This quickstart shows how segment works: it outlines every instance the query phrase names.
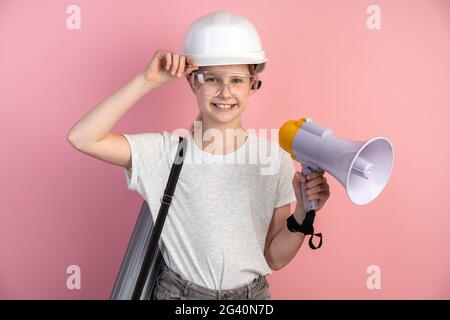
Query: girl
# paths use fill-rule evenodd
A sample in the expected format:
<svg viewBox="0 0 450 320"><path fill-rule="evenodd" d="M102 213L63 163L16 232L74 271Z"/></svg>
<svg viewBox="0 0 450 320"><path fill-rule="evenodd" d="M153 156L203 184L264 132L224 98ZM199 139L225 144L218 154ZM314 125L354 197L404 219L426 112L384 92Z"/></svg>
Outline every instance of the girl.
<svg viewBox="0 0 450 320"><path fill-rule="evenodd" d="M187 136L187 153L161 237L161 248L165 262L154 291L154 299L270 299L269 285L266 278L272 271L281 269L293 259L303 242L305 234L289 231L285 222L290 214L290 203L297 201L293 216L300 225L306 215L301 196L300 183L307 180L307 198L319 200L316 212L321 209L329 197L329 186L322 172L305 177L295 169L289 155L275 143L256 135L242 126L241 117L248 105L250 96L262 86L257 73L263 70L266 58L251 61L246 54L238 60L236 53L229 61L219 57L220 64L214 61L214 52L196 54L190 43L196 43L195 36L213 35L219 29L223 41L234 39L223 35L228 31L238 37L246 32L235 32L245 21L248 32L248 19L230 13L218 11L197 20L190 28L185 39L185 51L193 55L179 54L162 50L157 51L144 71L110 97L88 112L69 132L68 140L77 150L101 160L124 167L128 188L137 192L147 201L154 220L157 215L164 189L177 148L178 136L164 131L157 133L119 134L111 132L112 127L143 95L185 75L196 98L200 112L195 127ZM256 153L263 155L266 163L249 161ZM234 43L228 43L222 48L231 57L230 49ZM237 44L242 46L246 42L241 39ZM205 20L209 29L204 32ZM256 30L250 28L256 37Z"/></svg>

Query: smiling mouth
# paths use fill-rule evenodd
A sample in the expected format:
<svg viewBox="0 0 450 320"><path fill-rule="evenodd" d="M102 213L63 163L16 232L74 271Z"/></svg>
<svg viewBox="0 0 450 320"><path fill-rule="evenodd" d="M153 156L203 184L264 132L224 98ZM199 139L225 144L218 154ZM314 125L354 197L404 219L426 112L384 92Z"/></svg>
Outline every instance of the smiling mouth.
<svg viewBox="0 0 450 320"><path fill-rule="evenodd" d="M214 107L217 110L223 112L227 112L234 109L237 105L238 104L221 104L211 103Z"/></svg>

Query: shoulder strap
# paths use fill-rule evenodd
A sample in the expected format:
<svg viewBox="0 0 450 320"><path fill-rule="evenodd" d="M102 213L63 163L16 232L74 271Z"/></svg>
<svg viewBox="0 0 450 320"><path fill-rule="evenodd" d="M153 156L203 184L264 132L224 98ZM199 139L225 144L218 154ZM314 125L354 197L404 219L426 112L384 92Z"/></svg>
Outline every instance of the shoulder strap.
<svg viewBox="0 0 450 320"><path fill-rule="evenodd" d="M162 208L169 207L173 196L178 178L182 167L185 154L185 149L186 142L183 143L183 137L179 137L179 143L177 153L174 160L168 180L163 196L161 200L161 206L160 213Z"/></svg>
<svg viewBox="0 0 450 320"><path fill-rule="evenodd" d="M186 151L186 140L179 136L179 143L177 153L173 162L166 187L163 195L161 199L161 206L155 223L152 232L143 262L132 296L132 300L140 300L146 282L148 277L150 268L156 256L160 237L167 214L172 200L176 185L183 163Z"/></svg>

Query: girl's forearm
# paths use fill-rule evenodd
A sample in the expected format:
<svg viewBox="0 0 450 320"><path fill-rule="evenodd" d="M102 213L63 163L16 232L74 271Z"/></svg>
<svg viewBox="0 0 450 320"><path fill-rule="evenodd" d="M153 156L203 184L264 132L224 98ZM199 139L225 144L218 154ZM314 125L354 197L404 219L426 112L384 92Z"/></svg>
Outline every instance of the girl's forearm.
<svg viewBox="0 0 450 320"><path fill-rule="evenodd" d="M73 144L79 147L89 143L96 142L103 138L113 127L126 112L143 96L156 87L153 84L145 80L143 74L140 73L129 82L109 97L96 106L87 113L73 126L68 135L68 140Z"/></svg>
<svg viewBox="0 0 450 320"><path fill-rule="evenodd" d="M295 256L302 245L303 241L305 237L305 234L298 232L292 232L288 229L286 224L275 236L270 243L266 257L270 266L274 270L278 270L282 268L288 264ZM298 210L293 213L295 218L300 224L305 217L306 213Z"/></svg>

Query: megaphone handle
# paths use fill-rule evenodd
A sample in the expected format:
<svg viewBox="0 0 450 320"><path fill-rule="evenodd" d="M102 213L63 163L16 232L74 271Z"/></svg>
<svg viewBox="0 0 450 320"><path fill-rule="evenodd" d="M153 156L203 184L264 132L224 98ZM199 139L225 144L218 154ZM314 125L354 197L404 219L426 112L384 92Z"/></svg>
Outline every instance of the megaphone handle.
<svg viewBox="0 0 450 320"><path fill-rule="evenodd" d="M303 200L304 207L306 211L315 210L317 206L317 201L316 199L312 200L311 201L306 198L306 181L301 183L302 200ZM314 171L311 167L307 166L302 166L302 173L305 177L310 173Z"/></svg>

